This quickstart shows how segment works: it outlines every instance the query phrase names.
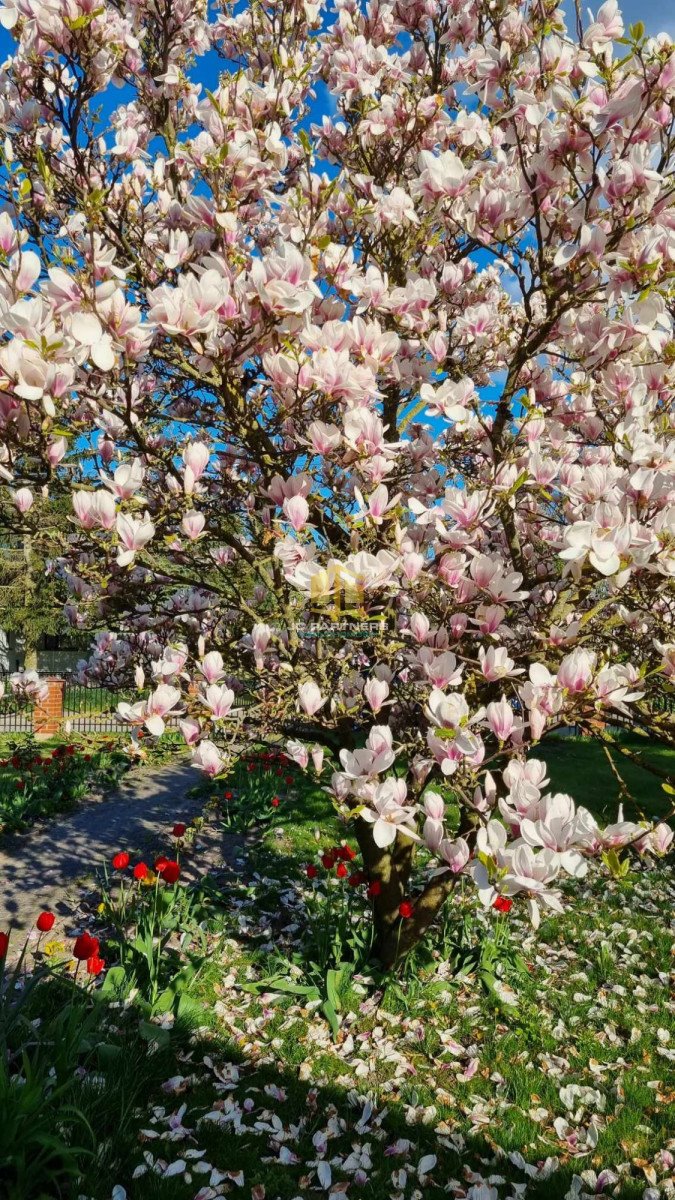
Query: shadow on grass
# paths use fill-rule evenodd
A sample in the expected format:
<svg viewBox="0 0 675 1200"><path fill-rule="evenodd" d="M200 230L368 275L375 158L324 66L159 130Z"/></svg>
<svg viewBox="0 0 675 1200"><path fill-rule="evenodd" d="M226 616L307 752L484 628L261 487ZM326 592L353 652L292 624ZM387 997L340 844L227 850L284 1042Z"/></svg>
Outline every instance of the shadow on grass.
<svg viewBox="0 0 675 1200"><path fill-rule="evenodd" d="M56 983L37 989L25 1017L34 1023L24 1042L24 1071L40 1084L31 1093L20 1084L20 1102L0 1069L0 1190L3 1200L110 1200L114 1185L122 1186L130 1200L193 1200L211 1174L194 1172L200 1158L187 1158L186 1151L204 1151L203 1158L220 1172L244 1173L241 1187L225 1179L227 1194L288 1200L327 1192L316 1177L317 1148L327 1134L324 1161L332 1162L332 1186L348 1185L348 1195L379 1200L416 1189L425 1197L445 1197L450 1179L467 1189L476 1179L498 1175L527 1187L527 1200L564 1200L574 1176L589 1166L590 1158L570 1159L551 1174L531 1179L502 1152L517 1151L534 1168L560 1149L542 1138L528 1140L493 1124L482 1131L460 1134L456 1106L448 1109L412 1077L397 1083L394 1094L376 1093L373 1080L361 1079L352 1086L326 1076L331 1066L318 1058L311 1080L298 1077L306 1050L283 1015L262 1007L251 1013L249 1042L263 1042L253 1062L247 1046L224 1031L213 1006L194 1001L157 1046L139 1036L139 1014L131 1007L106 1007L100 994L76 997L71 1020L66 1022L69 985ZM148 1163L147 1174L133 1178L146 1153L166 1166L183 1157L192 1176L159 1177ZM623 1182L621 1200L636 1200L644 1193L644 1179L632 1178ZM366 1153L362 1179L341 1167L349 1155ZM427 1124L410 1119L415 1108L435 1103L438 1109ZM415 1170L426 1155L437 1157L421 1187ZM602 1136L592 1161L598 1170L603 1161ZM74 1150L78 1177L63 1172L74 1161L68 1150ZM666 1109L661 1115L663 1145L668 1135ZM410 1173L406 1181L392 1176L407 1167ZM21 1061L15 1044L14 1070ZM179 1134L168 1137L169 1123Z"/></svg>
<svg viewBox="0 0 675 1200"><path fill-rule="evenodd" d="M399 1099L377 1098L364 1080L354 1089L334 1083L301 1082L295 1069L272 1061L252 1063L239 1045L214 1031L211 1036L195 1035L194 1024L183 1020L173 1029L170 1046L151 1055L130 1038L113 1071L107 1070L94 1103L85 1085L73 1101L86 1106L97 1159L86 1167L76 1193L97 1200L109 1200L113 1184L121 1184L132 1199L141 1194L150 1200L192 1200L210 1176L193 1173L190 1184L182 1176L160 1179L151 1169L139 1179L133 1177L146 1152L170 1165L191 1149L204 1150L204 1159L221 1172L243 1173L244 1183L234 1194L290 1200L324 1191L310 1163L318 1161L314 1137L330 1130L325 1160L333 1160L332 1185L349 1184L347 1194L384 1200L418 1182L415 1169L424 1156L435 1155L437 1160L422 1188L423 1197L446 1197L448 1180L456 1179L468 1187L474 1171L483 1178L496 1174L526 1185L530 1200L564 1200L574 1175L588 1165L587 1159L569 1161L547 1177L531 1180L498 1151L489 1131L462 1136L449 1127L437 1133L435 1125L454 1116L440 1107L432 1124L410 1124L408 1107ZM159 1104L168 1116L187 1106L178 1123L187 1131L185 1138L148 1140L142 1129L168 1132L166 1121L152 1122L152 1109ZM371 1163L361 1183L337 1164L359 1148L367 1147ZM555 1145L540 1143L536 1146L508 1145L507 1150L520 1151L528 1163L537 1164L556 1152ZM637 1179L628 1182L621 1193L623 1200L636 1200L645 1190ZM179 1094L167 1094L162 1085L180 1072L185 1078ZM403 1186L391 1176L407 1165L412 1174ZM7 1200L34 1200L32 1195L8 1192ZM226 1081L223 1085L203 1060L206 1056ZM391 1153L399 1139L411 1143L409 1149ZM220 1114L217 1122L203 1118L214 1111ZM363 1120L370 1102L371 1117Z"/></svg>
<svg viewBox="0 0 675 1200"><path fill-rule="evenodd" d="M166 768L135 771L129 774L115 791L104 796L93 796L75 812L37 826L27 833L7 836L0 845L0 929L11 925L18 929L30 927L41 909L49 908L64 919L72 915L73 907L65 893L69 887L92 875L121 848L140 854L155 846L162 830L166 831L162 848L166 851L166 839L175 820L187 820L202 813L203 800L189 794L195 782L195 771L187 764L179 762Z"/></svg>
<svg viewBox="0 0 675 1200"><path fill-rule="evenodd" d="M623 801L625 819L638 820L643 817L650 820L664 819L672 812L673 798L662 789L663 780L621 753L621 745L642 756L646 763L675 777L675 748L636 736L620 735L615 746L609 748L614 766L624 781L626 790L622 792L602 745L596 740L588 738L551 736L535 749L531 757L541 757L549 767L552 791L563 791L571 795L577 804L588 808L601 823L616 822L618 806Z"/></svg>
<svg viewBox="0 0 675 1200"><path fill-rule="evenodd" d="M152 1172L132 1178L146 1152L170 1165L190 1150L205 1150L205 1159L221 1172L244 1173L242 1188L225 1181L232 1195L265 1195L266 1200L288 1200L327 1192L317 1181L315 1136L331 1130L325 1160L333 1160L332 1185L348 1184L348 1196L387 1200L394 1194L419 1189L424 1197L445 1197L449 1180L455 1179L468 1190L474 1171L484 1179L494 1174L527 1186L527 1200L564 1200L574 1175L592 1165L616 1165L603 1160L603 1138L593 1158L572 1159L547 1178L531 1179L498 1152L492 1137L499 1135L503 1150L520 1152L528 1163L537 1164L560 1148L529 1133L521 1139L494 1124L459 1141L458 1105L445 1109L421 1081L417 1104L437 1104L437 1113L429 1124L411 1123L408 1103L417 1082L412 1077L397 1085L402 1094L387 1095L371 1078L358 1081L354 1088L335 1079L336 1057L318 1058L311 1080L300 1079L299 1070L308 1051L283 1014L262 1000L252 1008L245 1038L258 1050L253 1061L247 1043L226 1033L214 1011L215 985L206 1004L181 1017L170 1032L168 1044L153 1050L138 1034L138 1014L131 1010L103 1009L90 1044L69 1067L69 1102L85 1115L89 1132L75 1126L82 1149L82 1178L55 1183L52 1177L17 1183L12 1173L23 1139L16 1120L0 1121L0 1178L4 1178L3 1200L63 1200L81 1196L94 1200L110 1200L113 1185L123 1185L130 1200L193 1200L210 1176L193 1171L198 1159L186 1160L194 1173L189 1184L183 1175L162 1179ZM280 829L307 824L309 845L314 845L312 824L326 830L326 843L336 837L332 828L326 828L327 798L318 788L290 802L279 823ZM303 882L298 871L296 888L291 879L304 854L304 842L289 856L285 842L268 836L264 845L254 848L252 866L273 876L282 870L298 897ZM32 1137L42 1129L64 1129L63 1104L52 1104L49 1087L44 1089L44 1111L24 1115ZM148 1139L143 1130L166 1132L166 1124L153 1122L153 1108L161 1105L167 1118L185 1106L180 1122L185 1134L176 1140ZM359 1183L335 1161L367 1145L372 1162ZM438 1158L428 1180L421 1186L414 1171L425 1154ZM636 1200L644 1193L644 1180L625 1181L620 1195L626 1200ZM408 1154L392 1154L391 1149L399 1139L412 1143ZM410 1166L407 1189L391 1174ZM375 1109L367 1121L362 1120L368 1094ZM212 963L216 983L228 964ZM203 1121L206 1113L219 1112L218 1121ZM178 1076L184 1078L167 1090L163 1085ZM76 1065L86 1072L81 1079L73 1078ZM219 1073L203 1061L208 1056ZM251 940L241 936L249 951Z"/></svg>

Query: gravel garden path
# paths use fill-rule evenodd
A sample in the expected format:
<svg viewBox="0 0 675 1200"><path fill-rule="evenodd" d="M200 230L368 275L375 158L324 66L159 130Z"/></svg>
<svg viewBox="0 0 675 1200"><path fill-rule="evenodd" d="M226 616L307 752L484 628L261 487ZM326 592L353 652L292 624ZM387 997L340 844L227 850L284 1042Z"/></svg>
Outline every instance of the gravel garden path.
<svg viewBox="0 0 675 1200"><path fill-rule="evenodd" d="M114 791L102 796L93 795L80 809L4 839L0 847L0 929L29 930L41 910L48 909L57 914L56 932L69 934L86 924L87 885L95 883L96 872L120 849L151 862L151 855L172 846L171 830L175 821L187 822L203 813L204 798L189 794L199 779L196 771L183 761L163 768L134 768ZM210 870L232 869L241 853L244 841L207 822L182 860L184 878L196 878Z"/></svg>

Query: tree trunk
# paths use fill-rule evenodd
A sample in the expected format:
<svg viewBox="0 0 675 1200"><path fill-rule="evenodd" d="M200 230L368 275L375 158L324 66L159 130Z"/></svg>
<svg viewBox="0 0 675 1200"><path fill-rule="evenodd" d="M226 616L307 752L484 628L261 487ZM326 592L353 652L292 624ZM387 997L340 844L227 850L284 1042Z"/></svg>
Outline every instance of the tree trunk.
<svg viewBox="0 0 675 1200"><path fill-rule="evenodd" d="M432 924L453 888L457 877L449 873L431 881L414 903L412 916L407 919L399 918L395 926L390 927L386 936L380 942L377 948L377 955L383 966L388 969L404 959L423 937Z"/></svg>
<svg viewBox="0 0 675 1200"><path fill-rule="evenodd" d="M37 671L38 666L38 651L36 645L24 638L24 669Z"/></svg>
<svg viewBox="0 0 675 1200"><path fill-rule="evenodd" d="M433 878L417 898L410 897L409 886L413 866L415 842L399 833L392 848L379 849L373 840L372 825L358 817L355 823L355 831L369 883L380 883L379 894L373 897L373 917L375 932L373 955L387 970L404 958L426 933L456 883L457 877L449 872ZM405 919L400 916L399 907L404 900L409 900L413 907L412 917Z"/></svg>

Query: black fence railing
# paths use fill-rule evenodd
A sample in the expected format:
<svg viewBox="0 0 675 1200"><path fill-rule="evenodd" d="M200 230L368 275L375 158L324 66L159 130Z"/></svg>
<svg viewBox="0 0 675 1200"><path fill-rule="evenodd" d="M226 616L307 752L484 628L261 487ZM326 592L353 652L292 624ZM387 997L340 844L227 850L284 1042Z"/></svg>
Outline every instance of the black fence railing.
<svg viewBox="0 0 675 1200"><path fill-rule="evenodd" d="M0 733L9 733L30 732L33 727L33 707L31 703L24 700L19 700L11 691L9 681L9 673L0 672L0 685L2 685L3 694L0 700Z"/></svg>
<svg viewBox="0 0 675 1200"><path fill-rule="evenodd" d="M67 729L73 732L102 731L110 731L123 728L117 712L117 706L122 700L133 704L138 698L137 694L125 690L111 689L98 685L84 685L80 683L66 680L64 691L63 719Z"/></svg>

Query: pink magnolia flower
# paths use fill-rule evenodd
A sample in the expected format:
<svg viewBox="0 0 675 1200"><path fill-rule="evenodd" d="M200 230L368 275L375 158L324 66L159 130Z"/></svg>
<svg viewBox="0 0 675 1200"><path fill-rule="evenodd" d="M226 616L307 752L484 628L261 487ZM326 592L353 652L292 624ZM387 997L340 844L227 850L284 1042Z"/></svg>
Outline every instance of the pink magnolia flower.
<svg viewBox="0 0 675 1200"><path fill-rule="evenodd" d="M131 499L137 493L143 482L144 474L143 462L137 458L128 463L123 463L116 468L111 479L102 471L101 478L104 484L115 497L122 499Z"/></svg>
<svg viewBox="0 0 675 1200"><path fill-rule="evenodd" d="M155 736L161 736L165 728L165 717L174 712L181 699L181 689L165 684L161 684L150 695L145 704L145 711L144 726ZM118 711L122 709L122 705L118 705Z"/></svg>
<svg viewBox="0 0 675 1200"><path fill-rule="evenodd" d="M106 491L100 490L96 492L79 491L72 494L72 501L75 514L80 524L83 529L92 529L97 527L108 530L114 527L116 519L116 508L114 498Z"/></svg>
<svg viewBox="0 0 675 1200"><path fill-rule="evenodd" d="M420 840L414 828L415 810L405 806L406 792L405 780L388 778L378 786L369 806L362 808L361 818L372 825L373 840L378 847L384 848L392 844L400 832L415 841Z"/></svg>
<svg viewBox="0 0 675 1200"><path fill-rule="evenodd" d="M183 450L182 456L184 465L184 490L187 495L191 495L195 484L203 475L209 462L210 456L210 449L203 441L188 442Z"/></svg>
<svg viewBox="0 0 675 1200"><path fill-rule="evenodd" d="M434 852L438 850L444 835L444 824L445 805L441 795L431 790L424 793L423 810L426 817L423 829L423 839L428 848Z"/></svg>
<svg viewBox="0 0 675 1200"><path fill-rule="evenodd" d="M316 745L311 748L311 755L313 767L317 774L321 774L324 758L324 751L322 747L318 745Z"/></svg>
<svg viewBox="0 0 675 1200"><path fill-rule="evenodd" d="M374 726L368 736L365 747L352 752L345 749L340 750L339 755L345 775L353 780L362 777L371 777L382 772L392 765L395 759L393 748L393 736L390 729L385 726Z"/></svg>
<svg viewBox="0 0 675 1200"><path fill-rule="evenodd" d="M463 667L458 665L455 655L451 652L445 652L439 655L435 655L429 650L419 651L420 658L423 664L424 673L436 689L442 690L449 686L456 687L462 683Z"/></svg>
<svg viewBox="0 0 675 1200"><path fill-rule="evenodd" d="M457 874L461 872L470 860L471 855L469 846L464 838L460 837L455 840L442 839L438 848L441 859L449 866L452 873Z"/></svg>
<svg viewBox="0 0 675 1200"><path fill-rule="evenodd" d="M375 678L371 678L366 683L364 687L364 695L373 713L378 714L389 694L390 689L387 681Z"/></svg>
<svg viewBox="0 0 675 1200"><path fill-rule="evenodd" d="M251 634L251 640L256 660L256 664L262 664L262 657L268 646L272 633L270 626L264 623L258 623L254 625Z"/></svg>
<svg viewBox="0 0 675 1200"><path fill-rule="evenodd" d="M308 427L308 438L316 454L326 455L339 446L342 439L339 427L319 421L313 421Z"/></svg>
<svg viewBox="0 0 675 1200"><path fill-rule="evenodd" d="M415 641L422 644L427 640L430 628L430 622L424 613L414 612L410 618L410 629Z"/></svg>
<svg viewBox="0 0 675 1200"><path fill-rule="evenodd" d="M62 436L54 439L47 448L47 457L48 461L53 468L63 459L68 449L68 439Z"/></svg>
<svg viewBox="0 0 675 1200"><path fill-rule="evenodd" d="M309 716L313 716L326 702L326 697L322 696L320 689L314 680L309 680L302 683L298 689L298 694L300 705L304 712Z"/></svg>
<svg viewBox="0 0 675 1200"><path fill-rule="evenodd" d="M221 773L225 765L224 759L222 758L218 749L211 740L205 739L199 743L192 753L192 765L203 772L210 777L214 777Z"/></svg>
<svg viewBox="0 0 675 1200"><path fill-rule="evenodd" d="M577 848L578 829L574 804L570 796L560 793L543 797L538 806L539 811L537 820L525 818L520 824L520 837L529 845L535 847L539 846L557 852L560 865L567 873L578 878L584 877L587 872L587 862Z"/></svg>
<svg viewBox="0 0 675 1200"><path fill-rule="evenodd" d="M490 646L487 651L481 646L479 650L479 659L482 672L485 678L492 682L502 678L513 677L524 673L523 668L516 668L515 662L508 654L505 647L496 647Z"/></svg>
<svg viewBox="0 0 675 1200"><path fill-rule="evenodd" d="M178 724L187 746L192 746L197 744L201 735L201 727L199 721L190 717L179 720Z"/></svg>
<svg viewBox="0 0 675 1200"><path fill-rule="evenodd" d="M672 828L663 822L661 822L640 841L636 844L636 848L642 853L646 850L659 857L665 856L669 851L672 845L675 834Z"/></svg>
<svg viewBox="0 0 675 1200"><path fill-rule="evenodd" d="M22 487L12 494L12 498L16 508L21 514L25 514L30 510L34 503L34 496L30 489L26 487Z"/></svg>
<svg viewBox="0 0 675 1200"><path fill-rule="evenodd" d="M208 686L200 697L204 703L210 710L214 719L225 719L229 714L235 699L235 695L233 690L225 686L213 683Z"/></svg>
<svg viewBox="0 0 675 1200"><path fill-rule="evenodd" d="M183 531L190 540L196 540L202 535L206 523L206 519L203 513L192 510L183 517L181 524Z"/></svg>
<svg viewBox="0 0 675 1200"><path fill-rule="evenodd" d="M369 497L365 500L359 488L354 489L355 498L359 507L356 516L368 519L375 525L382 525L385 514L398 505L400 493L396 494L390 501L388 490L384 484L380 484Z"/></svg>
<svg viewBox="0 0 675 1200"><path fill-rule="evenodd" d="M309 506L307 501L303 495L296 495L289 498L284 499L282 507L284 513L294 530L298 532L304 528L308 521L309 517Z"/></svg>
<svg viewBox="0 0 675 1200"><path fill-rule="evenodd" d="M224 673L224 664L222 654L218 651L210 651L203 657L197 665L199 670L208 684L213 684L223 677Z"/></svg>
<svg viewBox="0 0 675 1200"><path fill-rule="evenodd" d="M516 720L513 708L503 696L500 701L488 704L486 712L487 725L500 742L504 742L509 739L513 731Z"/></svg>
<svg viewBox="0 0 675 1200"><path fill-rule="evenodd" d="M286 753L290 759L296 763L303 770L307 768L309 761L309 753L307 747L302 743L296 740L292 739L286 742L285 747Z"/></svg>
<svg viewBox="0 0 675 1200"><path fill-rule="evenodd" d="M586 691L589 687L592 681L596 658L594 653L578 648L564 658L559 666L557 674L557 686L564 688L571 694L576 694Z"/></svg>
<svg viewBox="0 0 675 1200"><path fill-rule="evenodd" d="M155 532L155 526L147 515L140 519L129 516L119 512L116 519L116 529L121 543L126 549L118 551L117 562L119 566L124 566L133 562L136 552L144 547L152 538Z"/></svg>

